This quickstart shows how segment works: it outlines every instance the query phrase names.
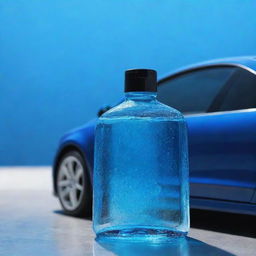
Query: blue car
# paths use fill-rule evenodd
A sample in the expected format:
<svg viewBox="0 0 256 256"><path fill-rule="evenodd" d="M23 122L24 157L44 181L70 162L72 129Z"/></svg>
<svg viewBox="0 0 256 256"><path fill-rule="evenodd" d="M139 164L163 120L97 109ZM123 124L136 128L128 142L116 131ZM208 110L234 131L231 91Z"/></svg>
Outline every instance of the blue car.
<svg viewBox="0 0 256 256"><path fill-rule="evenodd" d="M188 125L189 133L190 173L190 182L191 208L203 209L236 213L256 215L256 57L238 57L207 62L181 69L174 72L159 80L158 99L162 102L177 109L184 114ZM94 150L94 132L96 119L64 135L61 139L53 167L53 176L54 192L58 197L65 212L70 215L77 216L90 216L92 207L92 181ZM99 116L110 108L106 107L99 111Z"/></svg>

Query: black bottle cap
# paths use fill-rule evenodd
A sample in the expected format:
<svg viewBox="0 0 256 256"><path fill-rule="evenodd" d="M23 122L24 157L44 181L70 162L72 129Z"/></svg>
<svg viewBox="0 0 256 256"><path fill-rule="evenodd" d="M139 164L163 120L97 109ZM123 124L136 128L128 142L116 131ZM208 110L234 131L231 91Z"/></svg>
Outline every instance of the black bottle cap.
<svg viewBox="0 0 256 256"><path fill-rule="evenodd" d="M142 91L155 92L157 91L157 73L155 70L147 69L134 69L130 70L125 71L125 92L139 91L142 92Z"/></svg>

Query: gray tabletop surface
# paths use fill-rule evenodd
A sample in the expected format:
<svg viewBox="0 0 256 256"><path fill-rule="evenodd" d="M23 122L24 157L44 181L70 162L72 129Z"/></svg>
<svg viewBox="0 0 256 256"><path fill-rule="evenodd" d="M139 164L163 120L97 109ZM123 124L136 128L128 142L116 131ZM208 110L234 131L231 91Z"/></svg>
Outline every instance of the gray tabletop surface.
<svg viewBox="0 0 256 256"><path fill-rule="evenodd" d="M250 216L201 211L192 211L191 218L191 228L187 239L175 239L167 243L159 243L139 242L137 243L95 240L95 236L92 230L92 221L89 219L83 219L71 217L64 215L57 199L52 194L51 172L50 167L13 167L11 168L0 168L0 255L8 256L39 255L49 256L53 255L64 256L106 256L113 255L130 256L135 255L146 256L185 255L183 256L196 255L246 255L251 256L256 255L256 239L255 218Z"/></svg>

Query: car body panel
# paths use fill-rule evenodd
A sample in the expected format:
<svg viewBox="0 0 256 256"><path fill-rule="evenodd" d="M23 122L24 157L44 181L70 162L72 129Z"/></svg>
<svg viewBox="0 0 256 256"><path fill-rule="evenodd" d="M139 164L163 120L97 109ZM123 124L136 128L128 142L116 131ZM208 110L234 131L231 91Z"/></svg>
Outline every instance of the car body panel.
<svg viewBox="0 0 256 256"><path fill-rule="evenodd" d="M190 115L185 116L188 124L189 140L190 164L191 202L191 208L208 209L241 213L252 214L256 215L255 207L256 199L256 160L255 156L256 136L256 130L254 129L256 122L256 109L249 110L221 112L204 114ZM56 177L57 162L66 148L72 145L76 147L82 152L87 164L91 182L92 183L93 160L94 148L94 132L97 118L89 122L85 125L66 134L62 138L59 145L59 149L56 155L53 168L53 178ZM165 79L170 79L184 73L203 68L222 65L227 65L243 67L256 74L256 57L239 57L206 62L177 70L159 81L160 86Z"/></svg>
<svg viewBox="0 0 256 256"><path fill-rule="evenodd" d="M64 135L61 139L60 144L60 148L64 148L68 145L72 144L78 147L84 154L85 155L87 164L90 171L93 169L93 165L94 147L94 131L96 123L96 119L94 119L82 126Z"/></svg>
<svg viewBox="0 0 256 256"><path fill-rule="evenodd" d="M252 197L251 202L251 203L256 204L256 190L255 188L254 193Z"/></svg>
<svg viewBox="0 0 256 256"><path fill-rule="evenodd" d="M96 122L95 118L84 125L78 128L74 129L67 133L62 136L59 143L58 149L53 162L53 169L52 173L53 181L53 191L54 195L57 195L56 179L57 173L58 163L62 156L69 150L76 150L80 152L85 160L88 172L88 175L90 179L90 184L92 184L92 177L94 149L94 133Z"/></svg>
<svg viewBox="0 0 256 256"><path fill-rule="evenodd" d="M195 209L210 210L225 212L230 212L235 213L252 215L256 215L256 205L247 203L229 201L217 200L208 199L192 197L190 199L190 204L194 210Z"/></svg>
<svg viewBox="0 0 256 256"><path fill-rule="evenodd" d="M212 114L206 114L186 116L189 129L190 172L191 186L191 196L203 196L209 198L246 202L250 202L256 185L256 173L255 169L256 165L256 109L249 109L251 110L225 112Z"/></svg>

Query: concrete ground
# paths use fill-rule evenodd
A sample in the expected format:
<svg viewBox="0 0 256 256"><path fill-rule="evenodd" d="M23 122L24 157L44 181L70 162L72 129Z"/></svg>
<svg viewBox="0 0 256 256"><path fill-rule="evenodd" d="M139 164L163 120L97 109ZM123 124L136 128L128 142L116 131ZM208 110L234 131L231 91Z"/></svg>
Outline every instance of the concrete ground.
<svg viewBox="0 0 256 256"><path fill-rule="evenodd" d="M65 216L62 211L57 198L52 196L52 189L50 168L0 168L0 255L8 256L39 255L50 256L54 255L73 256L107 256L112 255L131 256L138 255L142 256L189 255L256 255L256 239L255 218L251 216L240 215L202 211L192 211L191 218L191 223L192 227L189 234L189 238L185 239L175 239L171 242L167 243L136 243L105 241L95 241L95 237L91 227L93 221L86 219L82 219Z"/></svg>

